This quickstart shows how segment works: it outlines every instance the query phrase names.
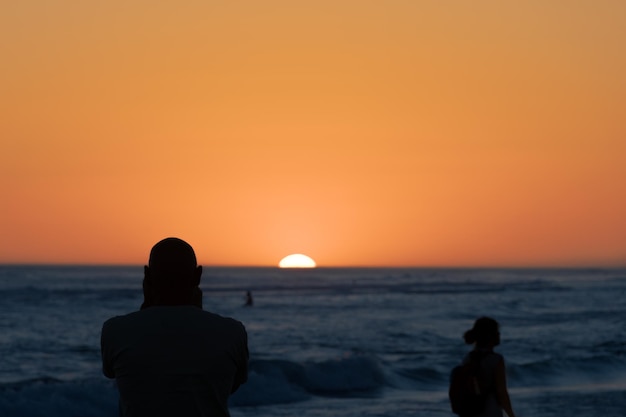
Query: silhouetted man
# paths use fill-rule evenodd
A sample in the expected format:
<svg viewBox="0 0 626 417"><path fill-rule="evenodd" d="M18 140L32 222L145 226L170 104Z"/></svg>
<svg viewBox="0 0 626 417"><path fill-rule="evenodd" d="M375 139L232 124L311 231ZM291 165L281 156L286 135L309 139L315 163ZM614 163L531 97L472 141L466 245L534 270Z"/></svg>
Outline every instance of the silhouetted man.
<svg viewBox="0 0 626 417"><path fill-rule="evenodd" d="M248 349L246 329L240 322L202 310L201 305L202 296L199 286L202 269L197 263L193 247L178 238L168 238L159 242L152 248L148 266L144 267L144 301L140 311L107 320L103 325L101 337L101 348L104 376L116 379L120 397L120 415L126 417L153 416L229 416L227 405L229 395L247 380Z"/></svg>

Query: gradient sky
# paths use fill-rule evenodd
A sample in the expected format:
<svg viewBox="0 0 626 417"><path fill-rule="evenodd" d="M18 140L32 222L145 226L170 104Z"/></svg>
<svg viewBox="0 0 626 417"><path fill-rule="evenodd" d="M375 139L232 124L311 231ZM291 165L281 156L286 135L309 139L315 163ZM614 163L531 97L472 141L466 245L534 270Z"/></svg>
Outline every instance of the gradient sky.
<svg viewBox="0 0 626 417"><path fill-rule="evenodd" d="M68 1L24 0L0 4L0 194L0 263L145 263L150 247L163 237L178 236L195 246L200 262L215 265L275 265L288 253L306 253L321 266L609 266L626 264L626 2L622 0L577 1L363 1Z"/></svg>

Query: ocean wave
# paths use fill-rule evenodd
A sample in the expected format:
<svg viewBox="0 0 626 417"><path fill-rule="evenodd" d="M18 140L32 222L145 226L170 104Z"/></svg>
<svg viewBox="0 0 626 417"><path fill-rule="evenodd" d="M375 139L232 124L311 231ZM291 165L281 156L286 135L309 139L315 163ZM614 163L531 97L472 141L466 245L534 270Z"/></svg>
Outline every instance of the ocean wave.
<svg viewBox="0 0 626 417"><path fill-rule="evenodd" d="M507 363L507 373L512 383L521 386L566 385L578 383L586 383L607 382L617 378L623 378L626 373L626 361L624 357L610 354L599 354L586 357L574 357L560 356L519 364L513 364Z"/></svg>
<svg viewBox="0 0 626 417"><path fill-rule="evenodd" d="M384 373L378 360L375 356L360 354L350 354L340 358L317 362L307 362L301 363L284 360L251 360L249 368L249 380L230 399L230 406L255 406L297 402L306 400L314 396L339 397L366 397L375 396L378 389L385 385ZM0 385L0 416L22 416L35 417L78 416L109 417L117 414L118 395L114 382L104 378L70 381L64 381L46 376Z"/></svg>
<svg viewBox="0 0 626 417"><path fill-rule="evenodd" d="M75 416L108 417L117 415L117 395L113 382L104 379L100 380L61 381L50 377L42 377L35 379L27 380L0 386L0 415L15 417L60 417Z"/></svg>
<svg viewBox="0 0 626 417"><path fill-rule="evenodd" d="M231 407L262 406L301 402L316 397L353 398L377 398L385 388L407 390L418 392L445 391L448 381L449 373L444 365L416 366L392 370L375 355L360 353L350 353L330 360L300 362L275 359L251 359L249 369L249 379L229 400ZM103 377L69 381L44 376L0 385L0 416L57 417L76 416L109 417L117 414L118 395L114 382ZM559 387L578 384L600 384L623 378L626 373L626 362L622 356L599 354L586 357L556 357L524 363L508 364L509 386L517 388Z"/></svg>
<svg viewBox="0 0 626 417"><path fill-rule="evenodd" d="M594 354L584 355L556 356L522 362L511 360L506 360L507 378L510 386L527 388L542 387L564 387L580 384L593 385L609 384L615 381L626 380L626 357L606 352ZM394 365L394 378L388 377L389 385L402 389L410 389L418 391L425 391L447 389L450 373L455 364L434 363L430 364L415 364L410 366L403 362L402 366Z"/></svg>
<svg viewBox="0 0 626 417"><path fill-rule="evenodd" d="M246 406L285 403L302 401L314 396L351 397L373 396L386 382L384 372L379 360L375 356L362 354L349 354L341 358L318 362L310 362L300 363L284 360L251 360L249 368L249 378L247 383L238 390L231 398L231 404L238 406Z"/></svg>

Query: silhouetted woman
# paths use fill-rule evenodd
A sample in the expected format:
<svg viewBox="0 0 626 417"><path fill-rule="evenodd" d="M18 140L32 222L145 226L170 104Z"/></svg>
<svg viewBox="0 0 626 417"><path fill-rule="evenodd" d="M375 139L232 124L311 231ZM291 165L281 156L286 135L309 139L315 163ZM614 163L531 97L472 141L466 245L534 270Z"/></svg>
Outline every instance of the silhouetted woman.
<svg viewBox="0 0 626 417"><path fill-rule="evenodd" d="M464 363L475 360L479 362L481 378L484 385L489 393L487 397L484 411L475 417L503 417L502 410L510 417L515 417L511 404L506 383L506 376L505 365L503 356L495 352L494 347L500 344L500 335L498 322L491 318L487 317L481 317L475 321L473 328L465 332L464 336L465 344L474 344L474 349L464 358Z"/></svg>

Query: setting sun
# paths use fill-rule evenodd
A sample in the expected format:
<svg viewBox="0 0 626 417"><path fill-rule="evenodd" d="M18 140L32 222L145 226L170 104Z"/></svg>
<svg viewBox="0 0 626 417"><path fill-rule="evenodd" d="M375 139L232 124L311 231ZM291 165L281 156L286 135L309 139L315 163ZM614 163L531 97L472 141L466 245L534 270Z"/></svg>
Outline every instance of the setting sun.
<svg viewBox="0 0 626 417"><path fill-rule="evenodd" d="M312 268L316 267L316 262L311 258L305 255L301 254L292 254L283 258L279 263L279 268Z"/></svg>

